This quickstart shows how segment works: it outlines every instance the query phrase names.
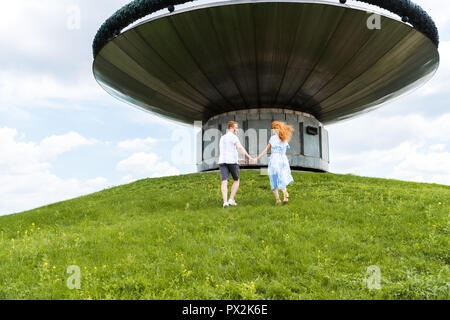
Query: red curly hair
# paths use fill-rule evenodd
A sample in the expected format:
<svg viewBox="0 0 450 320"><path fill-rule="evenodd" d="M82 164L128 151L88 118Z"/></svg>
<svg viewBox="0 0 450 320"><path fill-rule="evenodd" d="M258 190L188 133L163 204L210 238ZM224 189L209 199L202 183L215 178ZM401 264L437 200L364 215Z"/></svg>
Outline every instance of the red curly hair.
<svg viewBox="0 0 450 320"><path fill-rule="evenodd" d="M283 142L287 142L290 141L294 128L291 126L286 124L286 123L279 121L274 121L272 124L272 129L276 130L279 137Z"/></svg>

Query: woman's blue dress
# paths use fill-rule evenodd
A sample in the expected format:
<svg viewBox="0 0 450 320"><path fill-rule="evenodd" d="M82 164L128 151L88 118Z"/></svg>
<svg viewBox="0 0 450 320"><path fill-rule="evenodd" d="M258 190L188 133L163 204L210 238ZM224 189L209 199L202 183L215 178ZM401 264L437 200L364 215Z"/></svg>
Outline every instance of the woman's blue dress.
<svg viewBox="0 0 450 320"><path fill-rule="evenodd" d="M269 143L271 146L271 155L269 160L268 169L271 187L272 190L277 189L275 188L282 190L288 186L289 184L294 182L291 172L289 163L288 159L286 155L286 150L291 148L287 142L282 142L278 135L274 135L270 138Z"/></svg>

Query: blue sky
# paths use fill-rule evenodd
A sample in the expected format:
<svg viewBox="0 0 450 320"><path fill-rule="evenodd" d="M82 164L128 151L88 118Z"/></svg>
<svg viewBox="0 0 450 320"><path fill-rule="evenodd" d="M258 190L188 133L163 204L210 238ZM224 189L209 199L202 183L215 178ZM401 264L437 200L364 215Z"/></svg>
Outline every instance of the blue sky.
<svg viewBox="0 0 450 320"><path fill-rule="evenodd" d="M92 1L82 0L15 0L3 4L0 14L0 128L0 215L9 214L68 199L143 178L195 172L196 168L188 150L190 139L181 141L180 136L194 137L192 129L151 115L112 98L95 81L92 74L92 41L99 26L113 13L129 1L111 0ZM424 86L368 114L327 127L330 135L331 172L450 185L450 115L448 90L450 83L450 20L446 15L450 10L450 2L442 0L415 0L436 20L440 33L441 66L435 77Z"/></svg>

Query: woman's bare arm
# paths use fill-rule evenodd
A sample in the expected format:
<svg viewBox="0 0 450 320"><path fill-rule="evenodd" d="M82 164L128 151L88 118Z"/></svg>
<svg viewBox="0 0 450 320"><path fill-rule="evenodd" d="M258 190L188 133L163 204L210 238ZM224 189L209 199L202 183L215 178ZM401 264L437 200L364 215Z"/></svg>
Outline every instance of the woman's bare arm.
<svg viewBox="0 0 450 320"><path fill-rule="evenodd" d="M268 144L264 151L255 159L258 161L265 155L268 153L271 147L271 144Z"/></svg>

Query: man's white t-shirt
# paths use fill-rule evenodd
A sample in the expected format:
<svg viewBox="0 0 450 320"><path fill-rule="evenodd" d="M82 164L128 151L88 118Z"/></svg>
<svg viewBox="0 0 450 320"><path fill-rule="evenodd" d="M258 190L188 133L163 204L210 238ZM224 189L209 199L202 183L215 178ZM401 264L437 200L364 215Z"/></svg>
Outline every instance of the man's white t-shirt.
<svg viewBox="0 0 450 320"><path fill-rule="evenodd" d="M233 133L229 131L226 134L221 137L219 145L219 150L220 154L219 159L219 164L238 164L238 152L237 148L235 144L237 142L239 142L239 138Z"/></svg>

